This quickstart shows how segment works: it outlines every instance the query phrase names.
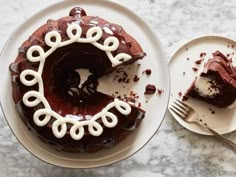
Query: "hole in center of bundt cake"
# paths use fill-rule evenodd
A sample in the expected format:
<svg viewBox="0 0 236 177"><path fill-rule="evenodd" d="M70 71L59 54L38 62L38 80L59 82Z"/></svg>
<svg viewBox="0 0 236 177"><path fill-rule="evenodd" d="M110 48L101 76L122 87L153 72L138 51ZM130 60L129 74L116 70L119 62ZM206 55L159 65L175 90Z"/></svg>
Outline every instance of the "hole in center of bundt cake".
<svg viewBox="0 0 236 177"><path fill-rule="evenodd" d="M113 97L105 96L110 98L104 98L105 95L97 91L98 82L97 79L101 76L112 71L113 70L112 65L110 61L105 52L97 48L90 44L76 43L69 45L58 49L49 56L46 60L42 76L44 84L44 94L50 105L52 109L58 112L62 115L72 114L75 115L80 112L88 112L87 108L89 104L91 116L111 101L113 101Z"/></svg>

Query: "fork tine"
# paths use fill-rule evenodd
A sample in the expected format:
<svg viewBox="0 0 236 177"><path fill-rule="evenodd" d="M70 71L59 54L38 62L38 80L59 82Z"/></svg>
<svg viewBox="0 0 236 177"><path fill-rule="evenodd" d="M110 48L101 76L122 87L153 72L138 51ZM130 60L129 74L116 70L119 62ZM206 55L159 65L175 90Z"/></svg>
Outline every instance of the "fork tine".
<svg viewBox="0 0 236 177"><path fill-rule="evenodd" d="M182 109L186 111L189 111L189 108L184 106L185 105L180 104L176 99L174 102L173 100L173 103Z"/></svg>
<svg viewBox="0 0 236 177"><path fill-rule="evenodd" d="M177 105L176 104L172 104L172 107L179 111L180 113L186 116L186 114L189 112L181 108Z"/></svg>
<svg viewBox="0 0 236 177"><path fill-rule="evenodd" d="M178 104L178 106L186 111L189 111L189 106L176 99L174 102L177 106Z"/></svg>
<svg viewBox="0 0 236 177"><path fill-rule="evenodd" d="M173 108L172 107L171 105L170 107L169 107L171 111L172 111L178 116L183 119L185 116L181 114Z"/></svg>

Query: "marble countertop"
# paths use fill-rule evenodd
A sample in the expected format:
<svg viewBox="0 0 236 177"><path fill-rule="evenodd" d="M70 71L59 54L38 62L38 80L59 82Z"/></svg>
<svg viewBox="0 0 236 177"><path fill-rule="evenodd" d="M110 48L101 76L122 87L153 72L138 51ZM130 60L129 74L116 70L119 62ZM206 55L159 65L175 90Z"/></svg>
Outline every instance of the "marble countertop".
<svg viewBox="0 0 236 177"><path fill-rule="evenodd" d="M56 176L71 177L75 176L86 177L104 177L108 176L119 177L209 177L236 177L236 156L224 147L216 140L212 137L199 135L192 133L185 129L174 120L168 112L160 129L148 144L140 151L130 158L118 163L109 166L93 169L67 169L50 165L39 160L26 151L18 142L10 130L1 112L0 113L0 173L0 177L17 176L33 176L37 177L46 176ZM163 45L169 60L175 50L187 41L199 36L211 34L216 34L236 39L236 2L233 0L196 0L194 1L188 0L119 0L145 19L151 26L157 34ZM50 4L56 3L58 0L6 0L0 0L0 34L1 38L0 43L0 48L2 48L11 32L22 22L38 11L46 7ZM236 131L225 136L236 142Z"/></svg>

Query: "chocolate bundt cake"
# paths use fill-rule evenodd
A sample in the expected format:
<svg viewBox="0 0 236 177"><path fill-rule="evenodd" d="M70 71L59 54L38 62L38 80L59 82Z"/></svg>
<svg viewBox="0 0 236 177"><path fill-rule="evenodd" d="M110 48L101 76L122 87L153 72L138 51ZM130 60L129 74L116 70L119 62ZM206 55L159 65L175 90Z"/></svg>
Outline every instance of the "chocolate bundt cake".
<svg viewBox="0 0 236 177"><path fill-rule="evenodd" d="M71 10L69 15L58 20L48 20L46 24L37 29L22 45L19 49L18 55L16 59L10 66L13 99L20 116L29 129L33 132L43 141L60 151L73 152L95 152L105 147L115 145L125 138L131 132L138 127L146 112L137 107L105 93L97 91L98 82L98 78L112 72L117 68L134 62L142 58L146 55L135 39L125 32L121 26L109 22L101 18L92 16L87 16L85 11L81 7L76 7ZM84 82L79 71L81 69L87 69L90 73Z"/></svg>
<svg viewBox="0 0 236 177"><path fill-rule="evenodd" d="M220 52L216 51L217 52L213 53L213 58L209 59L204 69L200 75L196 77L190 87L185 94L182 100L186 100L188 97L192 97L201 100L218 107L222 108L226 107L230 105L235 101L236 95L236 68L232 65L232 61Z"/></svg>

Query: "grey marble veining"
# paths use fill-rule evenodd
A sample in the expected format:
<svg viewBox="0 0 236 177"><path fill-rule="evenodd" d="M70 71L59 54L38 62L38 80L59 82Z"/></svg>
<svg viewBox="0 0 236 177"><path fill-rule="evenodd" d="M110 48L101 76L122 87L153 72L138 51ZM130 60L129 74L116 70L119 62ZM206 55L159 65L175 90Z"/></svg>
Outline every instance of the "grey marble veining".
<svg viewBox="0 0 236 177"><path fill-rule="evenodd" d="M236 156L230 151L225 148L212 137L197 135L186 130L181 126L167 113L164 121L160 129L152 139L143 149L133 156L128 159L110 166L100 168L79 170L56 167L45 163L39 160L26 151L18 142L11 132L1 112L0 115L0 176L4 177L13 176L33 176L37 177L46 176L56 176L71 177L75 176L84 177L144 177L236 177ZM147 21L157 34L162 43L168 58L185 42L199 36L211 34L217 34L236 39L236 1L232 0L195 0L127 0L118 1L125 4L130 8L135 11ZM11 32L22 22L36 12L58 1L54 0L49 1L45 0L38 1L34 0L0 0L0 34L1 38L0 43L0 48L2 48ZM225 135L236 142L236 132Z"/></svg>

